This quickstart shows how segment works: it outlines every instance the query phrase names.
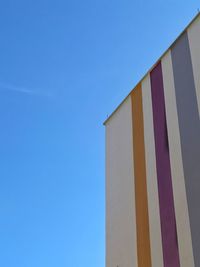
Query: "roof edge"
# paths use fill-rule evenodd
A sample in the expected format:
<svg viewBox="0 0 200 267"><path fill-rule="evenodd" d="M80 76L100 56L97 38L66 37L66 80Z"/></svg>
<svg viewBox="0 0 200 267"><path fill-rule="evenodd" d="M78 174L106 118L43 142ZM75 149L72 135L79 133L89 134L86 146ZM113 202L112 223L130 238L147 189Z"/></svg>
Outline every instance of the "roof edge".
<svg viewBox="0 0 200 267"><path fill-rule="evenodd" d="M134 89L138 86L155 66L164 56L174 45L177 41L188 29L195 20L199 17L200 17L200 11L198 11L197 15L194 16L194 17L181 32L178 36L165 51L156 61L152 66L152 67L148 69L148 70L137 83L129 93L123 100L114 110L107 118L103 123L103 124L105 127L107 123L110 119L116 112L126 100L130 95Z"/></svg>

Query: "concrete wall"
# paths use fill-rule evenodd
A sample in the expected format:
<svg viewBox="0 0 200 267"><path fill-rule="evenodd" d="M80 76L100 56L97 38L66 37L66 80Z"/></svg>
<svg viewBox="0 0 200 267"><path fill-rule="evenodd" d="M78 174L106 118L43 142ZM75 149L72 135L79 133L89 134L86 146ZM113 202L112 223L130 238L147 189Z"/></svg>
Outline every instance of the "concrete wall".
<svg viewBox="0 0 200 267"><path fill-rule="evenodd" d="M200 122L199 118L200 106L200 16L197 16L194 20L153 67L106 122L106 248L106 267L113 267L190 267L200 267L200 233L199 229L200 221Z"/></svg>

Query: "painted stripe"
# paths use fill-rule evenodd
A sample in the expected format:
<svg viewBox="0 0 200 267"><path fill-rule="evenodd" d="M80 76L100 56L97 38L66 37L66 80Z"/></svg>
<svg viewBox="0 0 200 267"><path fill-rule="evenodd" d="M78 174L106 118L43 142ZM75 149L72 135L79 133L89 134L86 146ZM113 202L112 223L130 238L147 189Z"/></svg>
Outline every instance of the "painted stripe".
<svg viewBox="0 0 200 267"><path fill-rule="evenodd" d="M169 148L171 164L172 181L173 187L174 196L174 200L176 219L178 239L180 260L181 267L194 267L194 261L193 256L191 236L188 209L186 193L184 177L183 168L181 149L177 110L175 93L173 71L172 66L171 55L170 51L162 58L162 66L163 78L164 90L166 113L167 126L168 132Z"/></svg>
<svg viewBox="0 0 200 267"><path fill-rule="evenodd" d="M133 149L132 124L132 116L131 97L128 97L121 106L117 113L115 113L106 125L106 266L109 267L123 266L130 267L137 267L137 254L136 227L135 204L134 178Z"/></svg>
<svg viewBox="0 0 200 267"><path fill-rule="evenodd" d="M199 16L188 29L188 36L190 48L191 56L192 60L193 72L194 76L195 84L197 99L198 103L199 113L200 115L200 16Z"/></svg>
<svg viewBox="0 0 200 267"><path fill-rule="evenodd" d="M191 60L188 38L187 33L184 33L177 41L171 51L174 76L175 89L176 95L178 116L179 122L181 141L182 155L186 189L188 203L189 213L193 247L195 266L200 266L200 255L199 251L200 245L200 233L199 229L200 223L200 210L199 212L200 195L200 128L198 107Z"/></svg>
<svg viewBox="0 0 200 267"><path fill-rule="evenodd" d="M144 126L145 153L146 163L146 173L147 187L148 205L149 221L150 237L151 251L152 267L163 267L163 255L162 248L161 231L160 218L159 207L158 190L156 168L155 145L154 136L152 107L151 92L150 77L148 74L142 82L142 91Z"/></svg>
<svg viewBox="0 0 200 267"><path fill-rule="evenodd" d="M134 164L135 186L135 194L136 216L137 242L137 246L138 264L139 267L151 267L150 239L149 234L148 206L147 201L146 171L145 163L144 140L143 112L142 107L142 97L141 84L139 84L134 90L131 94L132 104L132 113L133 135L133 142Z"/></svg>
<svg viewBox="0 0 200 267"><path fill-rule="evenodd" d="M150 75L151 79L152 102L153 110L154 131L155 139L155 144L156 156L157 168L158 190L159 194L160 214L161 221L162 241L163 248L164 266L167 267L176 267L180 266L179 260L178 245L176 226L174 206L171 173L169 154L168 140L168 136L167 132L165 111L164 94L162 72L161 65L160 61L152 71Z"/></svg>

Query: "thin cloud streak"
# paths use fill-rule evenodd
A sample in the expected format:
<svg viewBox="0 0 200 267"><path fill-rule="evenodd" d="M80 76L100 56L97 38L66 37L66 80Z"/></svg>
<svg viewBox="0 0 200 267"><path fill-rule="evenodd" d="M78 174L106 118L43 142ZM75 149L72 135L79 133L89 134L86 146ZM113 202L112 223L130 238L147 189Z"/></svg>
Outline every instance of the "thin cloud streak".
<svg viewBox="0 0 200 267"><path fill-rule="evenodd" d="M47 92L36 90L32 90L28 88L24 87L20 87L12 85L5 83L0 82L0 90L16 92L29 95L36 96L48 97L52 97L52 94Z"/></svg>

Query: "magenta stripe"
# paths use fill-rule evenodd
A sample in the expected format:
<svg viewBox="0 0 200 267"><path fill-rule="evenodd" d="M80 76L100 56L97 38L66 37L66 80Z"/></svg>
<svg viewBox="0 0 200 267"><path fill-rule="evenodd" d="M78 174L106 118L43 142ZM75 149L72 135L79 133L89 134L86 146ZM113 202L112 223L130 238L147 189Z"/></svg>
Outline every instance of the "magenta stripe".
<svg viewBox="0 0 200 267"><path fill-rule="evenodd" d="M163 81L161 63L160 61L156 66L151 72L151 83L152 101L153 113L154 131L155 143L156 159L157 171L158 189L159 197L160 217L161 223L162 243L163 249L164 267L180 267L179 258L178 245L177 236L175 214L173 196L172 182L171 173L167 130L165 110L164 95Z"/></svg>

